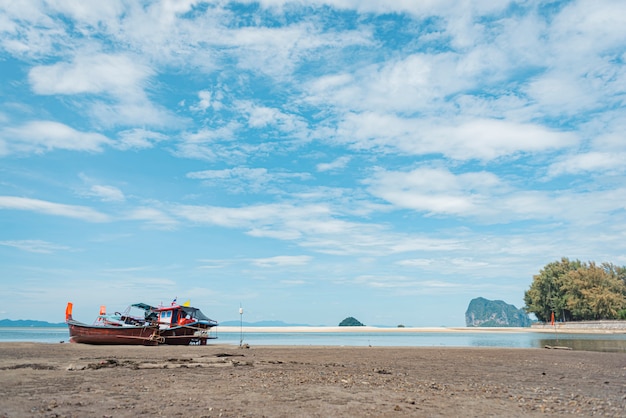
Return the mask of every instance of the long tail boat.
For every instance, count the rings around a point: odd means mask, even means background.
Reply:
[[[68,326],[70,335],[69,342],[76,343],[111,345],[158,345],[162,344],[175,345],[206,345],[207,340],[217,338],[216,334],[212,332],[219,323],[208,318],[197,308],[192,307],[187,303],[179,305],[174,302],[169,306],[161,306],[155,307],[141,303],[131,305],[122,313],[107,314],[105,306],[101,306],[99,315],[92,325],[74,320],[72,316],[73,303],[69,302],[66,308],[66,322]],[[132,308],[143,312],[143,315],[131,315]]]

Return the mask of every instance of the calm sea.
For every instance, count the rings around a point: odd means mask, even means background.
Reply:
[[[374,332],[359,333],[355,332],[327,332],[303,333],[286,331],[278,333],[243,332],[243,343],[253,346],[271,345],[326,346],[374,346],[431,347],[499,347],[522,348],[540,348],[547,345],[556,346],[565,346],[577,350],[612,352],[626,352],[626,334],[571,334],[563,333],[553,334],[526,332],[484,331],[486,332],[404,332],[400,333]],[[24,327],[26,328],[0,327],[0,342],[31,342],[52,343],[67,342],[69,337],[67,328]],[[242,335],[238,332],[220,332],[218,327],[216,343],[239,345]]]

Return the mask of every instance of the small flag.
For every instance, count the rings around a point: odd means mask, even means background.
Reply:
[[[171,303],[172,307],[173,306],[176,304],[177,298],[176,296]]]
[[[190,300],[188,300],[184,302],[182,306],[186,307],[190,307]]]
[[[66,321],[72,319],[72,314],[73,304],[70,302],[68,302],[66,308]]]

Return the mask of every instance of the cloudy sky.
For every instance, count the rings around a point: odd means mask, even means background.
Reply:
[[[286,0],[238,1],[21,1],[1,0],[0,5],[0,249],[1,318],[63,321],[66,301],[73,301],[75,318],[90,323],[103,303],[112,312],[135,302],[155,304],[187,299],[217,321],[238,320],[240,303],[247,321],[274,320],[315,325],[335,325],[350,315],[369,325],[462,326],[468,302],[479,295],[523,307],[523,294],[543,265],[564,257],[626,265],[626,1]]]

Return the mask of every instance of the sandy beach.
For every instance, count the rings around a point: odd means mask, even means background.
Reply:
[[[519,416],[571,415],[622,416],[626,406],[626,358],[625,354],[540,349],[371,347],[241,347],[223,344],[185,347],[95,346],[76,344],[2,343],[0,347],[0,383],[3,389],[0,405],[0,417],[121,417],[144,416],[225,417],[284,417],[373,416],[377,417],[420,416]]]

